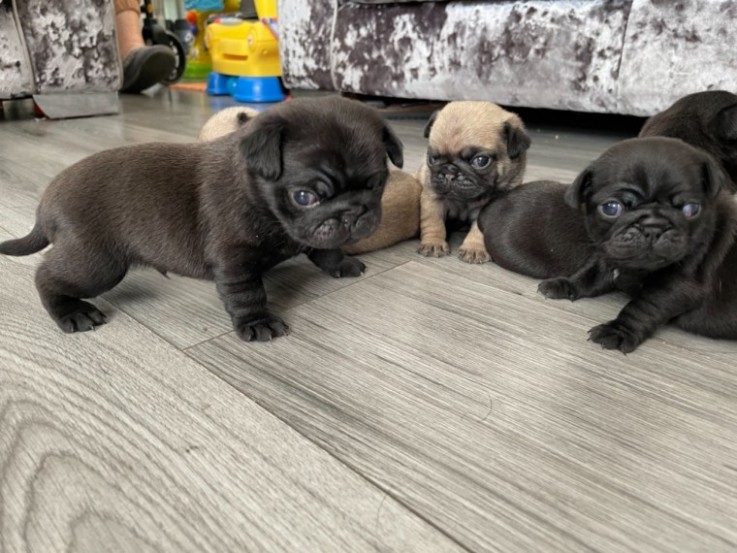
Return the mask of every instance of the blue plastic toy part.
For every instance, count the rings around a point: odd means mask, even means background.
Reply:
[[[230,95],[239,102],[265,103],[283,101],[285,97],[279,77],[246,77],[230,76],[215,72],[211,72],[208,78],[207,93],[213,96]]]
[[[232,94],[229,90],[229,81],[234,81],[236,78],[214,72],[211,72],[208,78],[207,89],[207,94],[216,96]]]
[[[272,102],[276,102],[284,100],[285,96],[280,83],[280,78],[271,76],[273,77],[236,77],[232,86],[232,95],[234,99],[240,102],[255,102],[259,103]]]
[[[224,0],[185,0],[184,5],[185,11],[196,10],[201,12],[210,11],[224,11]]]

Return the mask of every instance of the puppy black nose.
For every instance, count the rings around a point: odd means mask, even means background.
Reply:
[[[354,206],[350,209],[347,210],[342,213],[342,221],[344,225],[349,226],[353,226],[358,219],[368,211],[368,207],[365,205],[357,205],[359,206]]]
[[[645,237],[651,240],[657,239],[660,236],[669,228],[668,222],[658,217],[649,216],[640,221],[639,225],[642,233]]]
[[[458,167],[456,165],[452,164],[448,164],[444,166],[444,168],[445,172],[450,174],[453,175],[457,175],[459,171]]]

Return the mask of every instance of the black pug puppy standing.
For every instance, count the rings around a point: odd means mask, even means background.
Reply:
[[[615,319],[590,330],[590,339],[608,349],[631,353],[661,326],[672,322],[684,330],[715,338],[737,339],[737,247],[734,242],[737,229],[737,202],[724,187],[727,178],[722,168],[710,155],[677,139],[653,137],[626,140],[612,147],[586,169],[566,191],[565,200],[570,207],[580,209],[584,214],[586,230],[595,251],[588,260],[574,275],[544,280],[538,288],[547,298],[572,300],[600,295],[619,288],[633,297]]]
[[[380,199],[388,176],[387,157],[400,168],[403,162],[401,143],[374,110],[349,99],[332,98],[293,100],[258,115],[246,127],[212,142],[191,144],[145,144],[108,150],[89,157],[64,170],[50,183],[38,207],[36,225],[28,236],[0,244],[0,254],[27,255],[54,244],[37,270],[36,283],[43,305],[64,332],[87,331],[106,322],[103,313],[82,298],[96,297],[117,285],[132,265],[149,265],[160,271],[213,280],[241,339],[263,341],[286,334],[288,325],[269,311],[262,276],[265,271],[288,258],[304,252],[322,270],[336,277],[360,275],[366,267],[359,260],[345,257],[339,247],[372,234],[380,220]]]

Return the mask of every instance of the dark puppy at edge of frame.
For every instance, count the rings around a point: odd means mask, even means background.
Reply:
[[[244,340],[266,341],[287,333],[289,327],[268,309],[262,273],[283,260],[304,252],[320,269],[335,277],[359,276],[366,267],[358,259],[345,257],[339,247],[372,234],[380,221],[380,201],[388,174],[387,157],[400,168],[403,162],[401,143],[375,110],[351,100],[334,97],[287,101],[255,117],[246,126],[213,142],[190,144],[145,144],[112,149],[95,154],[62,171],[48,186],[37,209],[36,225],[28,236],[0,244],[0,254],[29,255],[53,244],[38,268],[35,281],[44,307],[64,332],[87,331],[106,322],[104,314],[82,298],[96,297],[117,285],[131,266],[143,265],[184,276],[214,280],[237,334]]]
[[[628,139],[613,146],[581,173],[565,194],[565,203],[582,211],[586,230],[596,250],[585,265],[572,275],[549,279],[540,283],[539,290],[546,298],[575,300],[584,297],[594,297],[617,289],[626,292],[632,298],[615,319],[590,330],[590,340],[607,349],[617,349],[625,353],[632,352],[662,326],[671,322],[684,330],[713,338],[737,339],[737,245],[737,202],[724,187],[728,177],[712,156],[677,139],[658,137]]]
[[[705,91],[685,96],[666,109],[647,120],[640,132],[639,137],[654,136],[666,136],[680,139],[709,153],[719,161],[730,177],[727,188],[733,192],[737,192],[737,95],[726,91]]]

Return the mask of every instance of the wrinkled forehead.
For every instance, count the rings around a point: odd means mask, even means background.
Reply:
[[[429,138],[429,150],[442,154],[459,155],[461,151],[470,146],[491,151],[497,151],[502,144],[504,125],[504,121],[499,118],[492,118],[488,117],[474,118],[466,117],[458,118],[447,116],[438,119],[434,125]]]
[[[702,161],[688,152],[671,152],[662,150],[656,151],[647,151],[631,152],[627,155],[615,156],[605,159],[594,169],[594,186],[595,190],[611,191],[615,189],[628,188],[644,198],[654,199],[669,195],[673,195],[701,189]]]
[[[286,130],[284,147],[293,155],[300,157],[304,160],[319,158],[337,166],[386,163],[386,147],[384,143],[383,126],[379,118],[369,117],[362,113],[354,114],[337,114],[324,114],[317,118],[305,121],[291,121]]]

